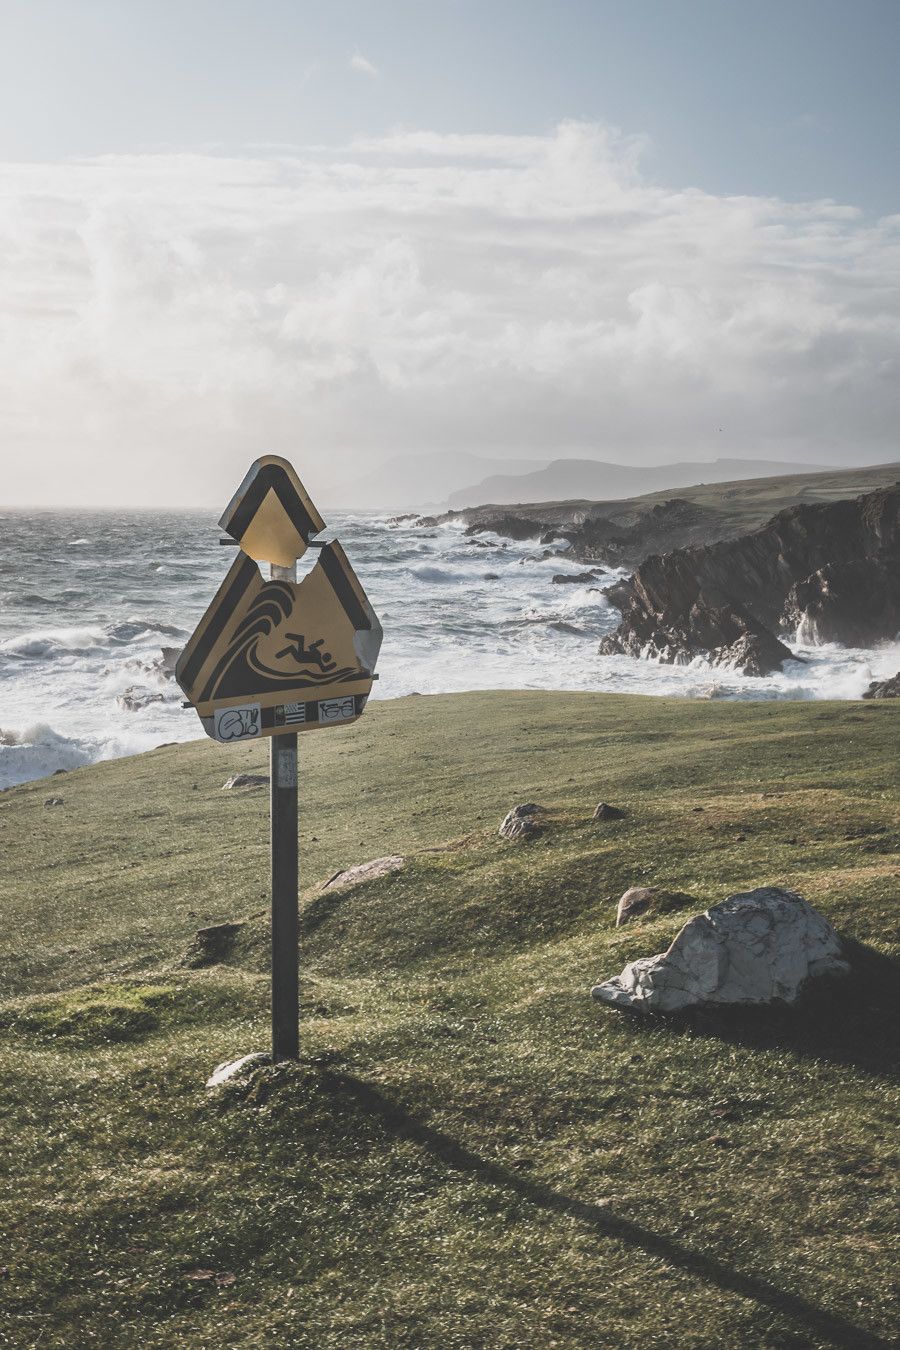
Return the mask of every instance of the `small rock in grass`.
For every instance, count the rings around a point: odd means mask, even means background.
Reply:
[[[206,1083],[206,1087],[212,1089],[229,1083],[249,1075],[253,1070],[262,1065],[273,1063],[271,1054],[263,1052],[257,1052],[243,1056],[236,1060],[224,1062],[217,1066]]]
[[[621,926],[649,910],[654,914],[668,912],[675,909],[682,908],[694,902],[694,897],[678,891],[671,891],[653,886],[648,887],[632,887],[624,893],[618,903],[616,919],[616,927]]]
[[[258,787],[269,786],[269,776],[265,775],[241,772],[233,775],[227,779],[223,786],[222,790],[228,790],[246,787]]]
[[[43,802],[44,807],[53,807],[65,804],[63,798],[56,796],[52,796],[45,799],[44,804]]]
[[[518,841],[536,837],[540,832],[540,827],[534,818],[541,809],[536,803],[524,803],[513,808],[502,821],[498,832],[500,836],[509,840]]]
[[[625,812],[605,802],[601,801],[597,806],[592,817],[593,820],[602,821],[620,819],[624,818]]]
[[[639,959],[626,966],[621,975],[594,987],[592,997],[622,1009],[660,1013],[676,1013],[695,1006],[794,1004],[806,980],[826,974],[848,973],[841,940],[831,925],[798,894],[782,888],[766,887],[732,896],[685,924],[666,953]]]
[[[405,858],[398,855],[390,855],[351,867],[336,873],[324,883],[322,890],[336,889],[369,881],[399,870],[405,865]]]

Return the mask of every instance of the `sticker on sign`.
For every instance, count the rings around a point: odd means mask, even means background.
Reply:
[[[353,720],[356,715],[354,697],[350,695],[342,698],[318,701],[318,719],[321,724],[330,724]]]
[[[213,734],[218,741],[227,742],[259,737],[261,733],[261,704],[255,703],[215,710]]]
[[[275,709],[275,725],[298,725],[306,722],[306,702],[292,702],[281,705],[277,705]]]

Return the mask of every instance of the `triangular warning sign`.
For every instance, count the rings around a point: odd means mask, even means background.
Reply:
[[[176,663],[176,679],[212,737],[225,741],[345,724],[359,717],[371,690],[382,637],[382,628],[339,542],[325,544],[314,568],[300,581],[264,580],[255,561],[241,554],[232,565],[215,598]]]
[[[220,520],[220,525],[241,547],[250,558],[284,567],[292,565],[306,550],[309,538],[325,528],[324,522],[290,463],[281,457],[268,454],[254,462]]]

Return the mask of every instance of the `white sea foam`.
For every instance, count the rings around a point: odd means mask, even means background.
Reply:
[[[4,787],[48,776],[60,769],[68,770],[93,761],[96,757],[96,745],[80,743],[59,734],[46,724],[39,723],[17,731],[0,728],[0,786]]]
[[[103,648],[108,635],[101,627],[49,629],[32,631],[0,641],[0,658],[46,660],[62,655],[71,654],[84,655]]]
[[[463,569],[450,569],[426,565],[409,568],[410,574],[417,580],[425,583],[438,584],[458,583],[467,579]]]

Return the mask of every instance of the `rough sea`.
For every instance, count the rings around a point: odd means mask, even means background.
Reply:
[[[235,555],[222,545],[212,512],[23,512],[0,513],[0,788],[101,759],[125,755],[203,735],[199,720],[163,667],[162,648],[180,648],[202,615]],[[598,641],[619,619],[599,589],[623,574],[610,572],[593,585],[554,585],[553,574],[581,572],[584,566],[543,555],[536,542],[514,543],[486,535],[473,542],[457,524],[428,529],[391,525],[386,517],[331,514],[329,534],[341,540],[385,628],[374,698],[491,688],[601,690],[699,698],[773,699],[858,698],[871,680],[894,674],[900,666],[900,642],[871,651],[792,645],[799,659],[778,675],[756,680],[696,662],[678,667],[597,654]]]

